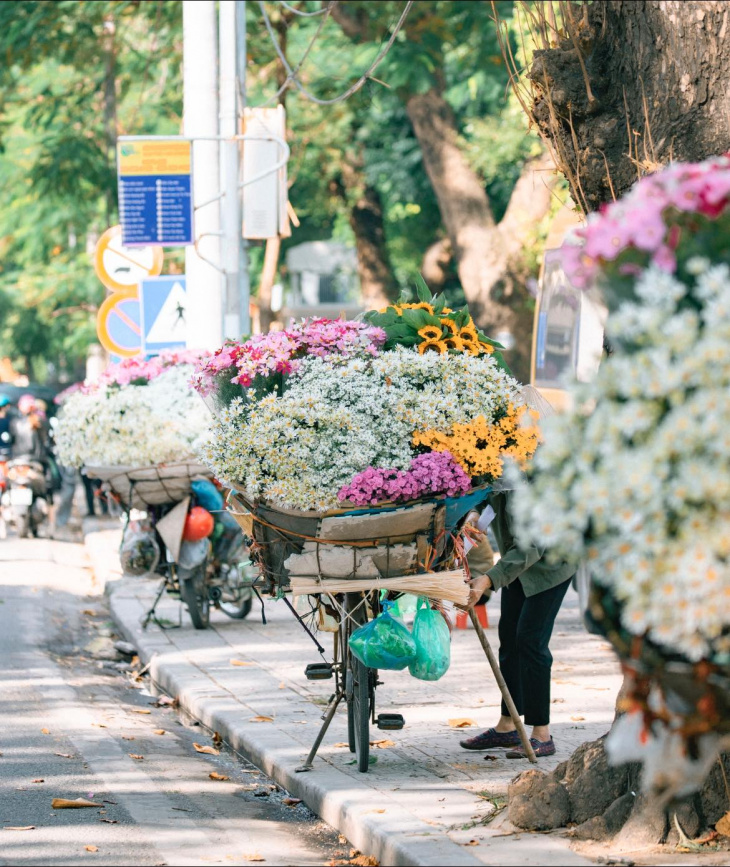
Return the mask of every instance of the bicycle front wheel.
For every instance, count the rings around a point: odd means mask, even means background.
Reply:
[[[372,691],[371,685],[372,673],[349,649],[349,636],[367,620],[367,613],[360,594],[347,594],[346,609],[349,615],[346,633],[347,639],[343,648],[347,662],[346,669],[346,690],[348,721],[348,739],[350,750],[355,753],[358,770],[364,774],[369,768],[369,731],[371,711]]]

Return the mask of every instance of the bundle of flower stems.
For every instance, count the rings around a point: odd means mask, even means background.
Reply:
[[[294,595],[334,594],[376,590],[387,590],[415,594],[433,599],[450,601],[462,606],[468,602],[469,590],[465,573],[460,569],[440,572],[432,572],[389,578],[345,579],[321,579],[310,576],[290,576],[291,590]]]

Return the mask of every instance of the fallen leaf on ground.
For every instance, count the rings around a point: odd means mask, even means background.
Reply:
[[[264,862],[266,859],[258,854],[251,854],[249,855],[242,855],[240,860],[251,862]]]
[[[462,728],[466,727],[475,726],[476,722],[470,718],[457,718],[448,720],[448,725],[453,728]]]
[[[98,851],[98,847],[94,845],[87,845],[84,847],[86,851],[91,852],[96,852]]]
[[[286,686],[285,682],[280,682],[278,689],[282,689],[286,688]]]
[[[716,831],[721,835],[725,837],[730,837],[730,810],[724,815],[722,816],[715,826]]]
[[[382,749],[391,747],[396,746],[396,742],[388,739],[381,739],[379,740],[371,741],[369,746]]]
[[[212,741],[215,747],[220,747],[223,741],[222,737],[219,732],[215,731],[214,732],[212,737]]]
[[[273,722],[275,718],[268,716],[263,715],[259,715],[249,720],[251,722],[261,723],[266,722]]]
[[[497,756],[489,754],[488,754],[484,756],[484,760],[489,761],[498,761]]]
[[[44,778],[40,778],[32,780],[33,783],[43,783],[45,782]]]
[[[156,729],[155,731],[154,729],[154,734],[159,735],[163,735],[167,732],[163,729]]]
[[[333,745],[334,748],[345,748],[349,747],[349,744],[344,742],[338,742]]]
[[[144,758],[144,756],[143,755],[133,754],[129,754],[129,756],[135,760],[143,760]]]
[[[282,800],[282,803],[287,806],[295,806],[301,803],[301,799],[297,798],[287,797]]]
[[[171,698],[165,695],[160,695],[155,702],[155,706],[161,707],[166,706],[177,707],[179,703],[178,698]]]
[[[92,723],[92,727],[105,728],[107,728],[106,724]]]
[[[132,709],[133,714],[134,713],[140,714],[147,715],[151,714],[151,711],[147,709],[136,709]]]
[[[131,741],[135,740],[135,737],[133,736],[126,736],[122,735],[122,739],[129,741]]]
[[[178,807],[172,807],[171,809],[175,811],[192,812],[194,812],[191,810],[186,808]]]
[[[573,721],[584,721],[585,717],[581,715],[573,715],[569,718]]]
[[[35,826],[4,826],[3,830],[18,831],[26,831],[35,829]]]
[[[229,781],[230,777],[223,775],[219,774],[216,772],[212,772],[208,775],[210,779],[220,781]]]
[[[564,703],[566,699],[562,698],[554,698],[553,700],[552,698],[552,703]]]
[[[104,823],[113,824],[118,824],[118,820],[116,820],[105,818],[100,818],[100,822]]]
[[[361,854],[354,857],[351,856],[350,865],[354,865],[354,867],[379,867],[379,863],[374,856],[366,856]]]
[[[78,798],[73,800],[62,798],[52,798],[52,809],[66,809],[100,807],[103,805],[83,798]]]
[[[383,814],[387,811],[384,809],[373,809],[366,812],[369,814],[375,813],[376,814]]]
[[[253,666],[256,664],[253,662],[244,661],[236,659],[231,659],[229,663],[233,666],[245,667],[246,666]]]
[[[76,757],[72,754],[68,754],[57,752],[55,752],[54,755],[65,758],[74,758]]]
[[[50,731],[46,728],[42,728],[41,731],[42,734],[46,735],[50,735]]]
[[[214,755],[219,755],[220,751],[211,746],[205,745],[201,745],[197,743],[193,743],[194,749],[199,753]]]
[[[475,846],[479,845],[479,841],[472,839],[467,842],[462,844],[464,846]]]
[[[585,689],[597,691],[607,691],[611,688],[607,687],[587,686],[586,685]]]
[[[89,616],[96,616],[97,612],[95,610],[91,609],[82,609],[82,614]]]

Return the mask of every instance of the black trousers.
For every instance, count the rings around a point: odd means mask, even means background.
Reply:
[[[552,655],[549,649],[549,643],[556,618],[570,583],[570,578],[559,585],[529,597],[525,595],[519,579],[501,590],[501,612],[498,630],[500,644],[499,651],[499,662],[501,671],[519,714],[524,716],[525,724],[533,726],[549,725],[550,718],[550,698]],[[502,702],[501,715],[510,716],[506,704]]]

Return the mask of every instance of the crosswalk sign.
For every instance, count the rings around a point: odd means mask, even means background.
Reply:
[[[186,282],[184,276],[171,275],[141,280],[139,290],[141,315],[140,320],[143,354],[154,355],[166,349],[181,349],[186,347],[187,335],[186,308]]]

